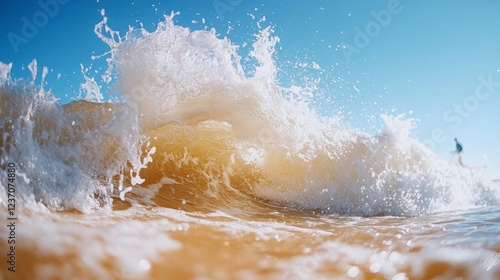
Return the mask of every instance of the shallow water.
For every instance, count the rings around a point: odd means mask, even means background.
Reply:
[[[333,279],[339,278],[346,279],[497,279],[500,275],[500,207],[490,207],[412,217],[347,217],[309,213],[277,208],[264,210],[260,213],[244,213],[237,209],[204,213],[158,207],[135,206],[124,210],[88,215],[73,213],[40,213],[36,216],[23,216],[18,225],[17,232],[19,262],[15,278],[3,270],[7,279],[97,279]]]

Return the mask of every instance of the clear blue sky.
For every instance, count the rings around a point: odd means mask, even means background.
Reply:
[[[389,112],[396,114],[413,112],[411,116],[420,120],[413,136],[432,146],[433,150],[446,160],[450,159],[454,144],[453,138],[457,136],[465,148],[464,163],[471,166],[483,166],[483,155],[487,154],[490,166],[496,174],[500,174],[500,81],[500,1],[492,0],[465,1],[449,0],[361,0],[357,1],[327,0],[308,1],[290,0],[275,1],[265,0],[176,1],[48,0],[35,1],[21,0],[3,0],[0,5],[0,61],[13,64],[13,77],[30,77],[26,67],[36,57],[40,73],[42,65],[51,69],[45,87],[61,98],[61,102],[68,102],[78,96],[78,86],[83,80],[79,64],[96,69],[104,66],[104,60],[94,61],[89,57],[107,52],[107,46],[94,35],[93,28],[101,19],[100,9],[105,9],[111,27],[123,35],[129,26],[139,27],[139,21],[151,32],[164,15],[178,10],[181,14],[175,18],[177,24],[194,29],[215,28],[222,37],[227,36],[234,44],[252,43],[258,30],[256,22],[265,15],[266,21],[263,26],[274,25],[275,33],[281,40],[278,46],[277,59],[283,84],[306,77],[321,77],[320,91],[332,101],[325,102],[323,98],[314,105],[325,115],[342,112],[347,125],[372,133],[381,128],[378,114]],[[297,63],[318,63],[323,72],[292,67]]]

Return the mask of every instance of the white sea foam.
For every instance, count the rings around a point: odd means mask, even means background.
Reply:
[[[104,262],[112,264],[113,270],[121,272],[120,277],[131,277],[136,278],[143,277],[148,270],[147,265],[157,260],[161,253],[178,250],[182,247],[179,242],[169,237],[166,231],[179,229],[179,225],[166,220],[144,221],[135,221],[131,219],[121,219],[117,217],[114,221],[108,220],[109,215],[96,214],[92,216],[80,217],[76,220],[74,216],[56,216],[38,215],[34,217],[26,217],[22,218],[23,226],[19,227],[17,234],[19,240],[23,240],[23,245],[28,246],[35,252],[43,252],[45,258],[65,258],[69,255],[77,254],[81,260],[82,270],[92,268],[93,274],[105,278],[109,277],[109,268],[104,266]],[[62,271],[56,266],[49,264],[36,266],[38,276],[44,278],[65,277],[66,273],[73,276],[74,271]]]
[[[111,114],[106,106],[93,105],[89,103],[80,103],[71,107],[77,109],[66,109],[58,103],[53,95],[31,82],[27,83],[21,80],[11,81],[9,71],[11,66],[3,67],[2,77],[6,78],[0,88],[0,95],[2,99],[0,126],[2,130],[2,147],[0,163],[2,167],[14,162],[18,176],[16,182],[16,198],[27,207],[36,207],[39,202],[53,210],[76,209],[86,213],[111,206],[111,199],[109,195],[113,190],[112,177],[123,170],[128,160],[135,171],[140,168],[140,144],[143,138],[137,131],[137,125],[134,116],[125,105]],[[30,65],[30,70],[36,78],[36,59]],[[1,173],[2,182],[6,182],[6,172]]]

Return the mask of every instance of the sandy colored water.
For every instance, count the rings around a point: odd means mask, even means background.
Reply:
[[[4,279],[372,279],[497,279],[500,275],[500,252],[499,207],[493,207],[462,212],[436,214],[417,217],[352,217],[328,216],[276,208],[252,214],[233,209],[231,213],[219,211],[204,213],[172,209],[136,206],[123,210],[119,210],[106,214],[53,213],[32,217],[27,216],[20,219],[17,230],[17,266],[15,274],[2,269]]]

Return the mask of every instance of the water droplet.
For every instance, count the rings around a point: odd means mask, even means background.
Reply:
[[[142,271],[149,271],[151,267],[151,265],[149,261],[145,259],[141,259],[138,264],[139,269]]]
[[[404,280],[408,279],[408,276],[407,278],[405,273],[399,273],[392,277],[392,280]]]
[[[379,263],[372,263],[369,267],[370,272],[374,273],[378,273],[379,272],[381,268],[381,264]]]
[[[356,266],[352,266],[352,268],[351,266],[347,272],[347,276],[352,277],[350,278],[354,278],[358,276],[360,272],[360,269]]]

